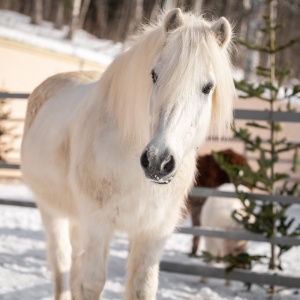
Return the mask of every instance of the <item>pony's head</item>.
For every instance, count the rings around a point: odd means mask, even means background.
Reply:
[[[231,122],[232,114],[232,104],[235,94],[228,54],[228,48],[231,38],[231,27],[227,20],[223,17],[214,22],[209,22],[200,17],[182,13],[180,9],[173,9],[162,18],[160,34],[164,36],[164,43],[156,57],[149,76],[152,81],[152,89],[149,104],[149,111],[151,119],[151,139],[141,155],[141,164],[147,178],[157,183],[169,183],[176,173],[185,155],[190,151],[200,146],[205,139],[211,126],[215,128],[219,138]]]

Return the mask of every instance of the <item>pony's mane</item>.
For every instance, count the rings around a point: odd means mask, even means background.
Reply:
[[[131,39],[131,48],[118,56],[108,69],[104,78],[120,81],[118,83],[106,82],[109,87],[109,106],[111,111],[116,117],[123,140],[135,139],[142,134],[146,139],[149,128],[148,104],[151,88],[150,72],[156,58],[161,51],[163,47],[180,47],[180,51],[176,51],[170,55],[170,63],[166,65],[162,71],[170,76],[161,76],[163,78],[168,78],[168,83],[160,83],[165,85],[164,94],[173,93],[176,87],[180,86],[179,82],[185,76],[190,77],[199,76],[199,68],[195,67],[201,58],[211,62],[216,78],[216,86],[213,93],[212,116],[212,126],[220,138],[232,121],[232,107],[235,91],[231,73],[231,66],[229,57],[230,45],[225,48],[219,46],[210,27],[213,22],[209,22],[201,16],[197,16],[190,13],[183,13],[184,25],[179,27],[167,36],[163,28],[165,12],[162,12],[155,22],[142,27],[140,34]],[[173,76],[175,65],[181,76]],[[130,80],[134,73],[137,81]],[[123,82],[128,79],[127,85]]]

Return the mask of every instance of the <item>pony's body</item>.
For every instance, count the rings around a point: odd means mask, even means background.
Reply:
[[[244,210],[244,206],[239,198],[224,198],[215,196],[211,196],[206,199],[201,212],[201,222],[203,227],[206,227],[218,229],[242,231],[244,229],[243,225],[234,220],[232,216],[233,212],[236,211],[243,216],[247,216]],[[247,253],[248,241],[244,240],[231,240],[209,237],[204,237],[205,246],[205,250],[215,257],[221,259],[229,255],[236,256]],[[217,188],[219,191],[234,192],[236,191],[234,184],[230,183],[226,183]],[[250,193],[250,189],[243,185],[238,185],[238,191],[246,193]],[[245,263],[239,263],[234,266],[236,267],[244,269],[250,267]],[[207,283],[207,278],[202,278],[202,283]],[[225,284],[229,286],[230,281],[226,278]],[[231,263],[226,263],[226,267],[232,267]],[[250,222],[254,222],[254,219],[250,217]]]
[[[218,129],[222,128],[230,119],[232,98],[225,104],[213,103],[211,89],[217,90],[212,86],[207,87],[207,82],[215,82],[221,91],[226,85],[218,84],[218,75],[215,69],[216,62],[212,62],[205,56],[200,58],[199,37],[195,33],[194,41],[180,49],[175,49],[173,43],[183,43],[179,28],[185,29],[184,23],[196,24],[196,17],[182,15],[176,8],[165,17],[164,25],[153,28],[141,37],[132,48],[117,58],[99,80],[98,73],[70,73],[58,75],[48,79],[35,90],[29,99],[22,150],[22,168],[25,180],[36,196],[46,231],[49,259],[54,273],[55,299],[98,299],[105,283],[107,254],[110,240],[116,230],[127,232],[131,243],[128,265],[126,299],[154,299],[158,282],[158,262],[165,240],[172,232],[179,221],[185,197],[194,180],[196,147],[204,141],[210,124],[211,114],[216,115]],[[217,54],[227,59],[226,52],[222,47],[228,43],[229,25],[225,19],[211,25],[201,19],[198,26],[203,35]],[[179,81],[170,73],[169,78],[163,73],[180,71],[182,77]],[[190,86],[186,87],[188,74],[200,76],[188,78]],[[201,62],[202,70],[195,66],[195,60]],[[227,80],[227,88],[233,82],[230,76]],[[161,81],[156,82],[156,73],[160,73]],[[215,103],[220,101],[220,96],[215,95]],[[149,74],[152,68],[153,84]],[[183,70],[191,62],[190,69]],[[175,87],[181,81],[186,84]],[[225,64],[228,72],[228,60]],[[218,31],[222,26],[220,37]],[[170,53],[173,48],[173,59]],[[191,54],[198,56],[189,58]]]
[[[214,196],[212,197],[208,197],[203,207],[201,214],[201,219],[203,227],[218,228],[232,230],[243,230],[243,225],[238,223],[237,221],[233,219],[232,215],[235,210],[243,215],[244,213],[243,209],[244,207],[240,199],[236,198],[229,198],[225,199],[221,197]],[[207,251],[216,257],[223,257],[230,254],[234,256],[246,252],[247,241],[243,240],[227,240],[218,238],[204,237],[205,243],[205,250]],[[218,189],[220,191],[235,192],[235,186],[231,183],[222,184]],[[239,185],[238,190],[245,193],[249,193],[250,189],[243,185]]]
[[[228,174],[225,172],[215,160],[212,154],[202,156],[198,156],[196,166],[197,164],[197,174],[195,178],[195,187],[204,187],[215,188],[220,186],[225,183],[230,183],[231,181]],[[191,214],[192,222],[192,226],[201,226],[201,212],[207,198],[202,197],[200,198],[193,198],[189,197],[187,200],[187,209]],[[227,149],[216,152],[218,156],[219,155],[229,164],[233,166],[245,167],[245,166],[249,167],[247,160],[244,156],[238,153],[231,149]],[[200,236],[194,236],[191,251],[191,255],[196,255],[198,248],[200,240]]]

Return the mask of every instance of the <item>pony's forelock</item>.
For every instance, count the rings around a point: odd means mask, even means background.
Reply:
[[[209,22],[205,20],[201,15],[197,17],[191,14],[184,14],[185,20],[185,25],[174,32],[167,38],[167,43],[170,48],[170,63],[163,67],[161,78],[168,78],[168,82],[162,81],[157,83],[163,85],[164,89],[165,98],[168,99],[168,94],[176,95],[176,91],[179,95],[183,86],[179,84],[182,79],[188,82],[194,78],[199,78],[202,66],[201,63],[205,61],[211,63],[214,73],[216,81],[213,93],[212,106],[211,133],[216,134],[219,139],[228,132],[232,119],[232,110],[234,99],[236,98],[235,89],[232,77],[231,70],[230,54],[232,50],[232,43],[229,43],[225,48],[221,48],[218,44],[215,37],[211,32],[210,27],[215,21]],[[169,76],[175,73],[175,67],[180,76]],[[182,47],[177,51],[171,49],[179,46]],[[181,44],[177,43],[181,38]],[[187,90],[190,88],[187,86]]]
[[[131,39],[132,47],[129,51],[137,51],[134,49],[140,49],[135,53],[141,56],[146,52],[152,57],[147,57],[148,66],[145,59],[144,68],[150,68],[143,72],[149,78],[144,78],[145,82],[143,89],[147,86],[147,82],[150,78],[150,72],[153,65],[148,67],[150,60],[153,64],[164,47],[181,47],[179,51],[174,51],[169,59],[169,64],[163,66],[164,78],[168,78],[169,82],[161,82],[158,80],[157,84],[164,85],[163,93],[165,93],[165,99],[168,99],[168,93],[176,94],[176,89],[184,76],[199,76],[199,68],[191,67],[199,63],[199,57],[204,57],[211,62],[216,79],[216,86],[214,90],[212,108],[212,122],[211,126],[219,138],[224,134],[231,124],[233,100],[235,97],[235,91],[231,73],[231,68],[229,56],[230,45],[225,48],[220,48],[210,29],[212,22],[206,21],[202,16],[189,13],[183,13],[184,20],[183,25],[169,34],[163,31],[163,23],[166,12],[161,11],[156,20],[142,27],[139,34],[135,36]],[[134,99],[132,92],[130,92],[126,101],[116,99],[111,99],[119,97],[111,97],[110,109],[118,113],[118,120],[122,139],[129,141],[136,138],[138,129],[145,128],[143,124],[145,116],[141,112],[148,104],[141,104],[141,99]],[[132,106],[138,115],[134,116],[134,111],[126,112],[127,101],[136,101]],[[181,72],[179,76],[172,76],[176,65],[178,69],[178,63],[181,64],[179,68]],[[134,90],[142,89],[135,84]],[[198,43],[195,48],[190,43]],[[135,71],[140,72],[141,65]],[[128,72],[119,70],[125,75]],[[194,73],[189,73],[189,70],[194,70]],[[122,59],[123,53],[118,59]],[[112,92],[117,96],[118,93]],[[138,56],[137,59],[142,60]],[[117,68],[116,64],[113,68]],[[137,76],[145,76],[141,74]]]

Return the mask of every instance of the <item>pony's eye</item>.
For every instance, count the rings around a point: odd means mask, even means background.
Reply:
[[[158,77],[155,71],[152,69],[151,71],[151,75],[153,83],[157,83],[156,82],[158,78]]]
[[[211,83],[207,83],[209,84],[204,85],[202,89],[202,92],[205,94],[209,94],[212,88],[213,88],[213,84]]]

